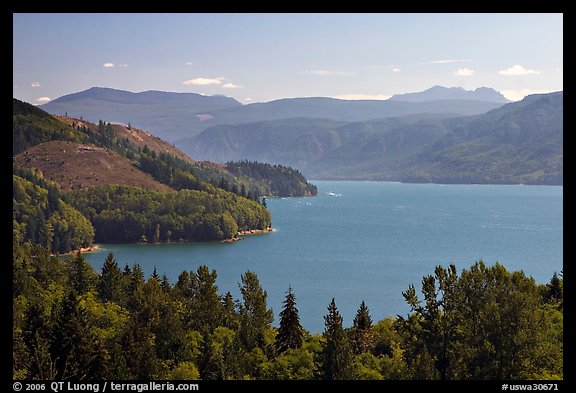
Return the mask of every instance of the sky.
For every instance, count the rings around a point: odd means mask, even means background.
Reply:
[[[282,98],[319,96],[347,99],[386,99],[395,94],[422,91],[436,85],[465,88],[492,87],[512,101],[521,100],[525,95],[563,90],[563,14],[74,14],[13,14],[13,97],[36,105],[95,86],[139,92],[153,90],[230,96],[243,103],[264,102]]]

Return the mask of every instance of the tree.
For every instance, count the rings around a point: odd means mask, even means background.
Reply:
[[[161,281],[159,274],[158,274],[156,266],[155,266],[153,270],[153,272],[151,276],[151,279],[156,280],[159,284]]]
[[[248,271],[241,276],[241,280],[240,291],[243,298],[243,302],[240,306],[240,328],[239,333],[242,344],[247,351],[250,351],[256,347],[265,347],[265,337],[266,330],[271,328],[273,320],[273,313],[271,309],[267,309],[266,298],[267,300],[267,292],[262,289],[256,273]]]
[[[372,325],[372,320],[367,307],[363,300],[360,306],[353,321],[352,336],[354,351],[358,354],[366,352],[371,352],[374,348],[374,339],[371,331]]]
[[[228,291],[222,299],[223,311],[222,326],[226,327],[234,331],[237,331],[239,322],[238,319],[238,314],[236,311],[236,305],[233,298],[232,294]]]
[[[557,378],[562,376],[562,314],[558,309],[544,303],[539,287],[531,277],[526,277],[523,272],[508,272],[499,262],[490,267],[479,261],[468,270],[464,268],[459,277],[453,264],[447,269],[437,266],[434,275],[425,276],[422,281],[422,292],[425,300],[421,303],[412,284],[403,294],[414,312],[406,319],[399,317],[399,328],[404,340],[404,357],[413,377],[419,379],[522,379]]]
[[[550,303],[560,303],[561,306],[563,302],[563,279],[559,278],[557,273],[555,271],[549,283],[545,286],[544,298],[545,302]]]
[[[122,272],[112,254],[111,253],[107,256],[102,268],[102,272],[97,286],[99,297],[104,302],[112,301],[121,305],[124,294],[123,279]]]
[[[276,349],[281,353],[291,348],[296,349],[301,347],[303,342],[303,329],[300,322],[294,294],[291,287],[289,287],[284,303],[283,309],[280,313],[280,324],[276,338]]]
[[[33,304],[26,310],[23,327],[23,340],[28,352],[28,370],[27,379],[54,379],[56,372],[49,350],[50,340],[50,327],[46,318],[40,306]]]
[[[423,306],[416,294],[414,286],[410,285],[409,289],[402,293],[404,297],[417,317],[418,327],[422,336],[423,347],[431,358],[441,380],[459,378],[456,369],[453,365],[457,362],[458,354],[456,347],[458,343],[458,323],[461,316],[457,308],[460,303],[459,292],[457,286],[457,275],[455,265],[450,265],[449,269],[445,269],[440,266],[436,267],[434,276],[430,275],[424,277],[422,281],[422,291],[425,302]]]
[[[192,327],[196,330],[200,331],[204,335],[212,331],[222,323],[223,307],[216,283],[217,275],[215,270],[210,271],[206,265],[200,265],[195,274],[191,274],[191,308]]]
[[[51,332],[50,352],[56,369],[55,379],[61,380],[66,379],[72,379],[79,380],[96,377],[99,367],[104,366],[97,342],[89,330],[85,309],[80,305],[75,292],[71,291],[63,301],[61,307],[58,311]]]
[[[140,265],[140,264],[136,263],[131,270],[130,281],[128,289],[130,294],[133,295],[136,290],[142,286],[145,282],[144,278],[144,274]]]
[[[555,331],[562,323],[561,313],[543,304],[538,286],[531,277],[526,277],[522,271],[508,272],[499,262],[490,267],[479,261],[468,270],[464,268],[459,279],[459,288],[462,294],[458,311],[462,321],[459,328],[462,333],[460,340],[459,356],[464,366],[461,377],[473,379],[538,379],[546,375],[554,378],[562,375],[562,340]],[[553,321],[560,313],[558,322]]]
[[[322,379],[329,380],[344,380],[351,379],[353,375],[353,353],[347,336],[343,327],[343,320],[336,306],[334,297],[328,307],[328,314],[324,316],[325,324],[325,330],[323,334],[324,342],[322,343],[321,362],[321,367]]]
[[[77,252],[71,262],[70,279],[73,288],[77,294],[82,294],[86,293],[94,288],[95,284],[95,274],[92,268],[81,253]]]

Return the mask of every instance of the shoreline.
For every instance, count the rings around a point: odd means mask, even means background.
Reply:
[[[240,236],[244,236],[255,235],[273,232],[273,227],[269,227],[265,229],[254,229],[250,230],[238,231],[237,236],[233,238],[224,239],[219,242],[223,243],[232,243],[243,240]]]
[[[86,247],[82,248],[63,253],[53,254],[52,255],[62,256],[63,255],[73,255],[79,252],[80,254],[87,253],[96,252],[100,250],[100,249],[101,248],[96,245],[92,245],[94,246]]]

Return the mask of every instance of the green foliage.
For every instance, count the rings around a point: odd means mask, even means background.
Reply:
[[[173,380],[200,380],[200,375],[197,367],[194,363],[190,362],[180,362],[178,366],[171,370],[166,379]]]
[[[78,295],[82,295],[94,289],[96,282],[96,275],[92,268],[81,253],[77,252],[71,262],[70,276],[69,281],[74,292]]]
[[[160,242],[177,240],[190,241],[224,240],[235,237],[240,230],[263,229],[270,227],[271,216],[267,209],[254,201],[247,201],[245,197],[256,200],[258,196],[255,190],[243,194],[237,188],[235,195],[198,179],[194,173],[197,167],[193,162],[169,153],[152,151],[146,144],[143,149],[137,148],[115,131],[112,125],[101,120],[96,127],[71,127],[33,106],[14,100],[14,154],[48,140],[63,140],[94,144],[114,151],[130,160],[138,168],[179,192],[157,193],[137,187],[106,185],[72,193],[61,192],[56,183],[44,179],[32,170],[14,167],[13,193],[14,197],[13,237],[18,244],[28,241],[46,246],[55,252],[66,252],[91,245],[94,238],[98,242]],[[257,181],[244,177],[241,183],[249,185]],[[33,184],[28,184],[22,178]]]
[[[321,367],[322,379],[331,380],[347,380],[353,378],[353,355],[351,345],[343,327],[343,320],[336,306],[334,297],[328,307],[328,314],[324,316],[325,326],[323,348],[321,355]]]
[[[244,302],[240,305],[240,311],[239,315],[240,319],[239,337],[243,346],[247,352],[255,348],[266,344],[266,331],[270,329],[274,318],[272,310],[267,308],[266,300],[267,298],[267,292],[262,289],[256,273],[248,271],[241,276],[240,291]]]
[[[303,336],[304,332],[300,322],[294,294],[290,286],[285,298],[283,310],[280,313],[280,324],[276,338],[276,348],[279,353],[281,353],[289,349],[297,349],[301,347],[303,342]]]
[[[363,300],[357,312],[353,322],[353,326],[351,330],[351,338],[354,351],[357,355],[366,352],[372,352],[374,348],[374,341],[371,329],[372,327],[372,320],[367,306]]]
[[[434,276],[425,276],[422,283],[423,305],[418,298],[414,289],[411,285],[404,295],[414,313],[409,319],[402,319],[407,363],[412,369],[427,370],[425,374],[418,374],[419,377],[450,379],[531,379],[538,375],[562,375],[562,341],[557,334],[550,334],[558,322],[554,309],[543,304],[538,286],[521,272],[508,273],[500,263],[488,268],[481,260],[458,276],[453,264],[447,269],[437,266]]]
[[[231,162],[226,163],[226,169],[235,176],[242,178],[247,178],[264,186],[258,189],[256,196],[264,195],[282,197],[292,197],[313,196],[317,194],[317,187],[307,182],[303,175],[297,170],[292,168],[279,165],[274,165],[244,160],[245,161]]]
[[[67,194],[68,201],[91,220],[95,229],[95,241],[103,243],[116,242],[138,242],[147,239],[165,241],[169,240],[198,241],[220,240],[235,237],[240,230],[265,229],[271,225],[271,215],[264,207],[257,203],[224,191],[213,188],[211,192],[185,189],[171,192],[157,192],[129,186],[106,185],[85,189],[72,191]]]
[[[40,109],[34,106],[13,98],[13,155],[19,154],[27,149],[40,143],[52,140],[64,140],[76,142],[83,142],[87,139],[85,134],[70,127],[62,123],[52,116]]]
[[[97,286],[100,299],[104,302],[114,302],[121,305],[123,302],[125,289],[122,272],[112,254],[110,253],[104,262]]]
[[[45,179],[39,174],[32,170],[20,169],[15,168],[13,178],[13,239],[18,245],[29,241],[43,246],[54,252],[60,253],[91,246],[94,235],[93,225],[77,210],[61,199],[62,194],[57,184]]]
[[[436,267],[434,274],[423,278],[423,299],[419,300],[413,285],[404,293],[413,311],[408,317],[388,318],[373,324],[365,302],[360,305],[352,327],[347,331],[333,299],[329,306],[323,334],[310,335],[303,329],[283,329],[298,320],[293,293],[288,290],[278,332],[272,328],[273,314],[266,304],[267,293],[262,288],[255,273],[247,272],[241,276],[241,303],[229,294],[219,295],[215,271],[201,265],[195,272],[182,272],[174,285],[153,274],[147,280],[138,264],[121,272],[113,256],[108,255],[99,278],[81,255],[60,259],[42,246],[28,244],[13,247],[13,377],[34,380],[79,379],[285,379],[439,379],[443,377],[465,379],[563,379],[563,311],[555,294],[564,281],[557,275],[547,285],[539,285],[521,272],[509,272],[501,265],[488,266],[479,262],[457,274],[455,267]],[[276,351],[286,330],[299,346]],[[353,353],[358,337],[370,337],[370,344]],[[367,336],[356,336],[360,331]]]

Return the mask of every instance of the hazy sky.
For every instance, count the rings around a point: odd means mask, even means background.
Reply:
[[[354,99],[385,99],[394,94],[424,90],[435,85],[472,89],[483,86],[495,88],[514,101],[532,93],[563,90],[563,14],[13,14],[13,97],[35,104],[95,86],[123,89],[135,92],[150,90],[228,95],[244,103],[267,101],[288,97],[321,96]]]

